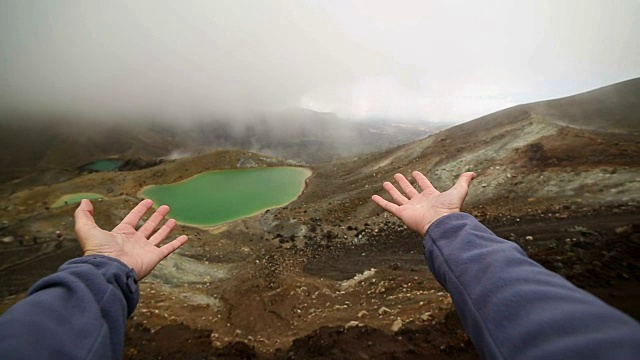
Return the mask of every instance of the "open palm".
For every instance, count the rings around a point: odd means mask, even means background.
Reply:
[[[394,174],[394,179],[398,182],[405,195],[403,195],[391,182],[386,182],[382,185],[394,202],[388,201],[377,195],[372,196],[372,200],[381,207],[401,220],[411,229],[423,235],[434,221],[443,216],[455,212],[459,212],[467,195],[470,182],[477,176],[472,172],[462,174],[452,188],[445,192],[439,192],[422,173],[416,171],[411,174],[423,191],[419,193],[402,174]]]
[[[156,246],[163,241],[176,226],[175,220],[170,219],[155,232],[155,229],[169,212],[169,207],[165,205],[159,207],[149,219],[138,229],[134,228],[154,203],[150,200],[143,200],[110,232],[102,229],[96,224],[93,215],[93,206],[90,201],[85,199],[80,204],[75,213],[75,230],[85,255],[98,254],[117,258],[135,270],[139,279],[146,277],[155,267],[159,262],[184,244],[188,240],[187,236],[183,235],[161,247]]]

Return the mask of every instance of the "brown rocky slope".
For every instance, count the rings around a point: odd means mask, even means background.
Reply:
[[[178,228],[192,239],[180,252],[167,259],[141,287],[142,300],[129,324],[125,355],[129,358],[413,358],[424,355],[439,358],[472,358],[476,356],[452,309],[451,300],[429,273],[422,256],[419,237],[407,231],[404,226],[382,212],[369,200],[394,173],[410,174],[412,170],[424,171],[438,189],[447,189],[461,172],[472,170],[480,176],[473,182],[465,208],[498,234],[521,245],[531,257],[636,317],[640,295],[640,248],[638,202],[640,195],[640,142],[634,132],[640,120],[634,107],[639,79],[604,90],[603,99],[614,90],[625,94],[604,112],[585,110],[578,121],[558,106],[576,99],[526,105],[502,111],[396,148],[317,165],[304,193],[288,206],[213,228]],[[5,306],[17,300],[28,283],[78,252],[72,234],[72,206],[49,210],[46,205],[59,194],[84,189],[106,193],[108,198],[95,204],[99,224],[112,226],[136,200],[139,189],[146,184],[174,182],[205,170],[253,166],[274,166],[288,164],[275,158],[238,151],[220,151],[198,157],[171,161],[140,171],[87,174],[62,183],[16,191],[1,204],[0,217],[4,219],[2,253],[3,259],[24,259],[24,254],[40,254],[31,261],[17,261],[0,271]],[[610,131],[589,124],[607,123],[601,116],[624,118],[629,131]],[[598,89],[588,94],[589,104],[598,104]],[[566,118],[550,118],[551,111]],[[61,240],[55,236],[56,229],[64,235]]]

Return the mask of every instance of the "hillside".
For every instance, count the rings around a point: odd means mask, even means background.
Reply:
[[[460,125],[450,130],[452,136],[462,136],[500,126],[508,125],[514,121],[535,115],[556,123],[573,127],[595,130],[636,133],[640,131],[640,78],[636,78],[583,93],[563,98],[520,105],[487,115],[472,121]]]
[[[566,125],[590,129],[625,132],[640,133],[640,79],[636,78],[631,80],[608,86],[574,96],[549,101],[530,104],[527,108],[532,112],[542,115],[551,120]]]
[[[639,319],[637,304],[640,299],[640,156],[637,103],[639,79],[574,96],[510,108],[394,148],[312,165],[313,174],[304,193],[290,205],[213,228],[178,227],[191,239],[177,254],[170,256],[141,286],[141,301],[128,326],[125,358],[191,357],[254,358],[413,358],[417,356],[448,359],[475,358],[473,347],[458,322],[449,297],[430,274],[423,259],[420,239],[371,203],[370,195],[383,193],[381,184],[398,172],[407,175],[414,170],[424,171],[440,191],[448,188],[461,172],[473,170],[478,174],[464,208],[501,236],[519,244],[533,259]],[[147,184],[176,182],[205,170],[292,164],[278,158],[237,150],[221,150],[197,156],[165,161],[156,166],[134,171],[84,174],[44,186],[31,187],[19,182],[11,184],[13,191],[0,205],[0,218],[5,219],[0,230],[1,285],[2,307],[15,302],[34,279],[54,270],[63,261],[78,254],[71,218],[73,206],[51,209],[47,205],[60,194],[86,189],[106,194],[108,198],[95,204],[98,224],[112,227],[137,199],[137,192]]]
[[[495,205],[505,209],[525,206],[533,200],[540,202],[561,200],[572,203],[598,204],[638,201],[638,168],[640,164],[640,141],[635,131],[640,123],[640,111],[635,112],[640,96],[640,79],[620,84],[621,88],[614,85],[573,97],[545,102],[517,106],[450,128],[428,137],[390,150],[335,162],[318,167],[316,177],[331,183],[339,181],[343,190],[334,197],[345,198],[344,191],[351,191],[349,198],[364,202],[367,206],[354,209],[365,215],[376,208],[366,200],[372,192],[367,186],[378,187],[383,180],[390,179],[397,172],[409,175],[412,170],[422,170],[439,188],[446,188],[462,172],[475,171],[479,176],[467,201],[469,205]],[[595,104],[607,104],[612,94],[618,94],[618,108],[603,105],[607,111],[590,111]],[[622,119],[615,130],[607,131],[601,125],[608,123],[609,118]],[[566,104],[578,104],[589,103],[585,111],[567,110]],[[317,185],[322,188],[318,181],[314,181],[306,196],[313,197]],[[562,122],[546,117],[552,113],[565,115]]]

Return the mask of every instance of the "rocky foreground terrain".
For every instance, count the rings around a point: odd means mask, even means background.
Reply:
[[[463,171],[475,171],[479,177],[473,182],[465,208],[497,234],[520,245],[533,259],[640,320],[640,80],[634,80],[569,98],[511,108],[395,148],[314,165],[304,193],[287,206],[212,228],[178,227],[176,232],[188,234],[191,241],[161,264],[141,285],[141,301],[128,325],[124,356],[131,359],[162,358],[289,358],[293,359],[414,358],[478,358],[459,321],[448,295],[432,277],[423,259],[421,239],[369,201],[372,194],[382,194],[381,183],[398,173],[424,172],[439,190],[446,190]],[[206,170],[246,167],[296,165],[290,161],[240,150],[225,150],[163,162],[137,170],[69,175],[41,186],[18,179],[0,185],[4,198],[0,206],[0,306],[4,309],[19,300],[32,282],[49,273],[66,260],[80,254],[73,232],[73,206],[50,208],[50,204],[62,194],[78,191],[105,193],[106,199],[95,202],[97,223],[106,228],[114,226],[139,199],[138,193],[144,185],[179,181]],[[38,171],[55,179],[55,172]],[[607,119],[614,119],[612,128],[607,128]]]

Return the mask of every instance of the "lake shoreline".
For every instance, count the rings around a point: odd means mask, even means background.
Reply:
[[[235,221],[245,219],[265,212],[274,209],[283,207],[293,202],[302,196],[305,192],[309,184],[309,179],[314,174],[311,168],[299,166],[276,166],[274,167],[258,167],[242,169],[219,169],[204,171],[173,183],[165,184],[155,184],[145,186],[136,193],[138,197],[146,199],[151,199],[151,197],[145,194],[145,191],[158,186],[172,186],[181,184],[202,175],[213,173],[228,172],[239,172],[252,170],[269,169],[295,169],[303,172],[304,177],[301,182],[296,195],[293,199],[274,205],[262,208],[234,219],[211,225],[190,222],[176,219],[177,223],[183,226],[187,226],[206,230],[210,230]],[[154,200],[154,209],[162,205]]]

